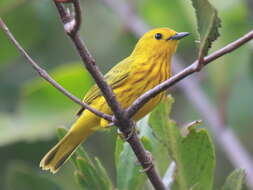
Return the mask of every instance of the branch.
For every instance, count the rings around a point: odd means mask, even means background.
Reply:
[[[192,64],[179,73],[170,78],[159,85],[148,91],[137,99],[127,110],[128,116],[132,116],[149,100],[161,92],[167,89],[184,78],[194,73],[199,71],[198,65],[198,61],[196,61]],[[119,3],[114,0],[102,0],[103,2],[119,15],[120,19],[124,21],[125,26],[134,34],[138,37],[142,35],[149,27],[145,22],[132,11],[130,7],[127,3]],[[248,33],[244,35],[244,36],[222,48],[208,56],[204,58],[203,63],[204,66],[218,58],[238,48],[253,38],[253,30]],[[138,27],[137,22],[139,25]]]
[[[253,162],[251,157],[247,151],[243,146],[234,132],[225,124],[223,119],[219,115],[217,110],[208,99],[208,98],[201,89],[197,79],[195,76],[192,76],[190,80],[183,80],[179,85],[180,89],[185,92],[185,95],[202,116],[212,131],[216,139],[223,149],[227,156],[227,157],[236,168],[241,168],[245,169],[246,173],[246,182],[249,188],[253,190]],[[176,61],[175,72],[179,71],[183,68],[179,65],[183,65],[181,61],[178,57]]]
[[[152,98],[162,92],[166,90],[178,82],[194,73],[199,71],[198,62],[199,61],[196,61],[182,71],[158,85],[152,89],[141,95],[127,110],[128,115],[131,117],[146,103]],[[202,64],[203,67],[207,65],[207,64],[224,55],[238,48],[244,44],[252,39],[253,39],[253,30],[252,30],[237,40],[218,50],[211,54],[211,55],[204,57]]]
[[[227,157],[236,168],[244,168],[246,172],[246,182],[249,188],[253,189],[253,163],[251,158],[249,154],[245,149],[236,135],[232,130],[226,127],[222,120],[219,116],[217,110],[212,105],[209,101],[208,98],[201,89],[196,78],[197,77],[192,76],[190,80],[183,80],[179,85],[180,89],[181,89],[192,104],[199,112],[206,121],[207,121],[210,128],[213,132],[218,142],[221,146],[227,155]],[[115,0],[101,0],[116,13],[123,22],[126,27],[137,37],[141,36],[150,26],[147,26],[143,20],[131,10],[130,6],[126,3],[119,3]],[[177,55],[174,59],[177,65],[173,64],[177,73],[182,70],[182,62]],[[226,46],[227,50],[228,51],[224,53],[228,53],[234,49],[232,48],[235,44],[231,43],[229,47]],[[240,46],[247,40],[248,40],[249,35],[242,41],[238,42]],[[210,62],[215,57],[209,57]],[[139,25],[140,27],[136,26],[136,23],[140,23]],[[239,154],[234,155],[234,152],[238,152]]]
[[[78,32],[80,30],[81,22],[81,13],[82,11],[80,6],[80,2],[77,0],[54,0],[54,2],[57,8],[64,26],[64,29],[67,34],[71,36],[75,36]],[[66,11],[65,10],[64,6],[60,3],[72,3],[75,11],[74,12],[74,16],[70,14],[70,10]]]
[[[80,23],[80,21],[75,21],[73,22],[73,18],[71,16],[65,9],[62,4],[57,2],[57,0],[53,0],[57,8],[62,22],[64,27],[65,31],[68,35],[74,44],[78,53],[82,59],[83,63],[86,68],[90,73],[98,86],[103,94],[108,104],[112,109],[113,113],[115,110],[115,114],[116,118],[121,118],[123,114],[124,115],[123,111],[121,107],[117,101],[115,95],[112,90],[112,89],[106,82],[103,75],[99,69],[95,62],[95,60],[90,53],[85,44],[81,39],[78,30],[77,32],[73,32],[76,27],[77,23]],[[79,8],[76,9],[76,5],[80,6],[79,3],[77,4],[78,0],[73,0],[73,4],[75,1],[75,12],[82,10]],[[69,23],[74,23],[74,24],[71,29],[65,29],[68,27],[65,27],[71,24]]]
[[[73,101],[81,106],[86,109],[90,111],[98,116],[110,121],[112,121],[112,116],[109,115],[101,112],[91,107],[87,104],[83,102],[79,99],[73,95],[65,89],[58,83],[43,69],[31,58],[18,42],[9,30],[8,28],[2,19],[0,17],[0,26],[4,32],[10,40],[19,51],[22,57],[23,56],[28,62],[28,63],[32,65],[32,66],[42,78],[43,78],[58,90]]]
[[[78,20],[73,21],[70,14],[66,12],[62,4],[57,2],[57,0],[53,0],[58,10],[59,14],[64,26],[66,32],[74,44],[87,70],[89,71],[103,95],[107,103],[113,112],[115,117],[113,121],[115,125],[119,127],[120,131],[123,133],[133,150],[155,189],[160,190],[166,190],[166,189],[158,173],[152,163],[149,162],[149,157],[146,152],[137,135],[133,128],[135,128],[134,123],[126,114],[125,110],[122,109],[119,103],[116,99],[116,97],[111,88],[106,82],[103,75],[100,71],[93,58],[84,43],[81,39],[78,31],[75,31],[76,25],[81,22]],[[73,0],[74,5],[75,15],[77,14],[81,15],[80,10],[81,12],[79,1],[77,0]],[[70,30],[66,30],[66,26],[71,23],[75,23],[71,26]],[[75,19],[80,19],[80,17],[75,17]]]

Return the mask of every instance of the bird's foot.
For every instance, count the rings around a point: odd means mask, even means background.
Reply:
[[[127,141],[132,138],[132,136],[135,134],[136,130],[136,126],[135,128],[136,124],[135,121],[131,128],[129,133],[126,135],[122,132],[121,131],[118,127],[117,132],[120,137],[123,141]]]
[[[148,151],[146,151],[146,160],[144,164],[145,164],[145,168],[144,168],[141,170],[139,171],[143,173],[148,171],[149,170],[154,166],[153,163],[153,159],[152,154]]]

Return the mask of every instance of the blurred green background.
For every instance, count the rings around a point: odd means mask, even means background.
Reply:
[[[22,185],[13,173],[20,170],[30,172],[41,178],[40,184],[47,183],[47,180],[60,182],[62,189],[78,189],[72,174],[73,169],[69,163],[58,173],[53,177],[49,173],[41,171],[38,166],[41,158],[56,142],[55,128],[64,126],[68,128],[74,120],[79,107],[41,79],[28,63],[24,60],[0,30],[0,182],[0,190],[22,189]],[[79,58],[70,41],[64,33],[53,3],[49,0],[39,1],[17,0],[0,0],[0,15],[4,20],[17,39],[35,60],[44,68],[61,84],[68,90],[81,99],[93,83],[91,78],[82,65]],[[202,88],[219,111],[226,123],[236,132],[247,149],[253,157],[253,146],[252,142],[253,126],[253,44],[252,42],[229,54],[211,64],[198,75],[201,81]],[[116,14],[103,4],[101,0],[89,1],[85,0],[81,2],[84,11],[81,35],[99,66],[104,73],[119,61],[129,55],[135,43],[136,39],[123,24]],[[129,1],[139,15],[152,27],[169,27],[179,31],[192,32],[191,36],[181,42],[177,53],[190,65],[197,57],[197,37],[195,15],[190,1],[152,0]],[[253,8],[250,0],[235,0],[227,1],[211,0],[212,4],[218,9],[222,24],[220,31],[221,36],[213,45],[212,51],[220,48],[252,29],[253,25]],[[114,179],[115,175],[114,160],[115,136],[115,130],[103,133],[99,132],[92,136],[84,145],[86,150],[92,155],[98,156]],[[191,121],[201,118],[191,104],[179,90],[175,89],[171,92],[176,101],[173,108],[172,118],[176,120],[182,126]],[[216,145],[217,162],[216,175],[216,185],[220,186],[228,173],[233,169],[223,151]]]

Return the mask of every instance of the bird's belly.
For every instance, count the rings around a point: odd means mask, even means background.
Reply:
[[[154,108],[160,101],[164,95],[166,93],[161,93],[150,100],[134,115],[133,119],[137,121],[142,118],[147,114],[154,109]]]
[[[131,106],[133,102],[143,94],[154,87],[154,86],[158,85],[160,81],[152,81],[152,85],[151,83],[145,84],[138,84],[132,85],[133,89],[131,89],[131,84],[129,88],[127,89],[121,89],[117,90],[117,89],[114,91],[116,95],[117,99],[123,108],[126,109],[130,106]],[[138,120],[140,119],[150,112],[160,101],[164,94],[164,92],[163,92],[151,99],[135,114],[133,118],[134,120]]]
[[[116,95],[116,97],[120,104],[122,108],[126,109],[127,108],[140,96],[144,93],[139,90],[132,91],[130,90],[128,91],[123,89],[117,90],[117,89],[113,91]],[[160,101],[164,94],[164,92],[163,92],[151,99],[134,115],[133,119],[137,121],[138,120],[140,119],[150,112]],[[94,102],[97,105],[93,107],[96,107],[101,111],[108,114],[112,114],[112,112],[105,100],[104,97],[101,97],[97,99],[96,103]]]
[[[116,96],[116,97],[122,108],[126,109],[130,106],[131,106],[133,102],[143,94],[165,80],[169,77],[169,73],[167,72],[167,68],[164,68],[165,73],[163,75],[159,72],[154,72],[151,74],[146,73],[146,75],[141,78],[143,80],[132,80],[132,77],[129,77],[129,80],[128,80],[120,87],[113,90]],[[143,117],[147,114],[159,103],[163,96],[164,96],[165,92],[163,92],[148,101],[133,117],[133,119],[137,121]],[[94,106],[97,107],[101,111],[108,114],[112,114],[112,112],[105,100],[104,97],[101,97],[97,99],[98,103],[99,106]]]

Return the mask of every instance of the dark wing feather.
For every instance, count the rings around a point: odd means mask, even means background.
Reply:
[[[127,58],[125,59],[116,65],[105,75],[105,79],[108,84],[114,89],[116,88],[125,82],[128,77],[131,70],[132,60],[133,59]],[[87,93],[82,101],[88,104],[91,104],[93,100],[103,95],[97,85],[94,85]],[[79,117],[85,109],[83,108],[81,108],[77,114]]]

